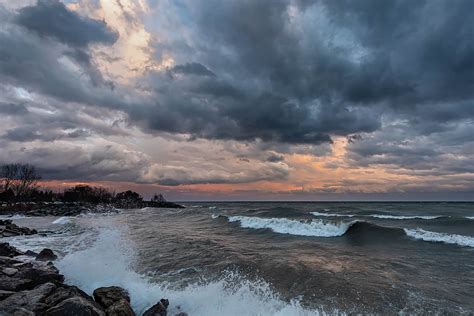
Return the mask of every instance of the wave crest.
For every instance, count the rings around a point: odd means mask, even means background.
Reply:
[[[245,228],[262,229],[270,229],[277,233],[305,236],[328,237],[332,237],[341,236],[346,233],[350,226],[356,222],[328,222],[321,220],[302,221],[286,219],[287,218],[265,218],[242,216],[227,216],[229,222],[240,222],[241,227]]]
[[[455,244],[460,246],[469,247],[474,247],[474,237],[467,236],[455,234],[451,234],[434,232],[424,230],[420,228],[415,229],[404,229],[406,235],[410,237],[415,239],[420,240],[431,242],[438,242],[450,244]]]

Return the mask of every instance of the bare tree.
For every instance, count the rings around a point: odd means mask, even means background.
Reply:
[[[28,194],[35,187],[37,183],[41,178],[33,165],[25,164],[5,164],[0,167],[0,178],[4,192],[10,189],[15,193],[16,198],[22,197]]]

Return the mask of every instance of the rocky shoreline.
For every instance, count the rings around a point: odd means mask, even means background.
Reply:
[[[10,215],[19,214],[27,216],[75,216],[87,213],[116,213],[123,209],[141,208],[145,207],[164,208],[185,208],[182,206],[172,202],[161,202],[161,203],[146,201],[148,202],[143,201],[139,203],[121,204],[90,203],[80,202],[37,202],[27,202],[8,204],[0,204],[0,215]]]
[[[130,296],[125,289],[114,286],[102,287],[95,289],[92,297],[74,285],[65,285],[63,276],[52,262],[58,258],[51,249],[43,249],[39,254],[32,251],[23,252],[5,242],[0,244],[0,316],[6,315],[27,316],[34,315],[57,316],[61,315],[82,316],[136,316],[131,306]],[[167,316],[169,303],[168,299],[161,299],[142,314],[146,316]],[[13,224],[10,220],[0,221],[0,227],[9,227],[7,231],[12,231],[9,236],[14,233],[18,235],[25,234],[36,234],[35,230]],[[175,316],[186,316],[186,313],[179,313]]]

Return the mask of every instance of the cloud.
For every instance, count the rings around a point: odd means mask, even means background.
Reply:
[[[38,0],[37,4],[33,6],[28,6],[20,9],[15,21],[20,25],[43,36],[53,37],[59,41],[72,47],[78,47],[83,48],[91,44],[99,43],[106,44],[112,44],[118,39],[118,34],[112,30],[102,21],[83,17],[72,11],[68,10],[64,4],[58,0]]]
[[[188,63],[181,65],[177,65],[171,68],[169,72],[180,74],[188,74],[200,76],[211,76],[211,77],[215,76],[215,74],[200,63]]]
[[[447,1],[374,1],[276,0],[246,1],[188,0],[173,2],[83,1],[66,5],[58,1],[41,0],[34,4],[12,9],[8,4],[0,8],[0,78],[2,93],[0,100],[1,142],[10,150],[47,148],[45,142],[53,142],[57,153],[73,152],[83,159],[73,166],[89,179],[109,178],[170,185],[206,183],[239,183],[265,181],[292,181],[297,184],[312,182],[299,172],[310,168],[306,157],[300,165],[293,162],[298,155],[316,157],[319,170],[379,168],[408,188],[399,177],[423,177],[458,176],[451,183],[465,184],[465,175],[474,173],[468,158],[472,156],[474,108],[474,45],[472,39],[474,4],[471,0]],[[94,157],[76,149],[86,139],[94,143],[105,142],[112,148],[86,147],[99,155]],[[155,152],[154,145],[142,140],[149,137],[174,154]],[[91,161],[106,161],[107,154],[112,159],[104,164],[104,174],[91,167]],[[329,191],[351,186],[352,178],[325,188]],[[139,165],[139,171],[130,173],[125,170],[133,161]],[[59,168],[57,178],[69,173],[69,169]],[[197,152],[204,158],[187,162]],[[189,146],[186,155],[173,152]],[[341,138],[347,143],[343,151],[338,142]],[[119,150],[128,150],[125,158],[118,154]],[[202,145],[209,150],[197,151]],[[379,183],[368,186],[377,189]],[[448,185],[437,181],[442,188]],[[160,161],[162,156],[171,161]]]

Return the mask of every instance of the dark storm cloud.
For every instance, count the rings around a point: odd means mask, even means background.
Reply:
[[[29,111],[28,110],[24,105],[20,104],[16,104],[10,103],[0,102],[0,113],[6,115],[20,115],[25,114]]]
[[[119,36],[113,31],[102,21],[92,19],[81,16],[65,7],[65,5],[58,0],[38,0],[37,4],[20,9],[16,19],[17,23],[40,35],[53,37],[61,42],[74,47],[84,47],[94,43],[98,43],[113,44]]]
[[[200,63],[188,63],[181,65],[177,65],[171,68],[170,72],[175,73],[190,74],[194,75],[203,76],[215,76],[215,74]]]
[[[194,137],[213,139],[258,140],[298,144],[319,144],[331,141],[331,137],[373,132],[381,128],[381,119],[387,112],[412,121],[419,131],[429,132],[439,120],[453,121],[473,115],[472,108],[474,73],[472,29],[474,11],[472,1],[457,1],[454,5],[441,1],[426,2],[398,1],[389,2],[369,1],[279,1],[192,1],[178,8],[186,12],[188,30],[193,39],[192,43],[178,35],[168,42],[163,40],[155,47],[157,56],[172,54],[179,63],[167,71],[178,76],[150,73],[141,83],[153,92],[150,100],[124,99],[123,94],[133,95],[133,91],[123,90],[116,93],[90,89],[77,82],[56,62],[57,58],[32,38],[3,34],[2,73],[42,92],[65,100],[119,109],[128,114],[132,124],[137,123],[149,132],[189,133]],[[41,1],[34,6],[21,9],[14,20],[32,32],[51,37],[74,48],[63,52],[83,68],[92,86],[113,89],[117,84],[103,79],[86,48],[91,43],[112,44],[117,36],[103,22],[79,16],[57,1]],[[24,67],[26,58],[34,60],[28,68]],[[19,50],[35,54],[22,57]]]

